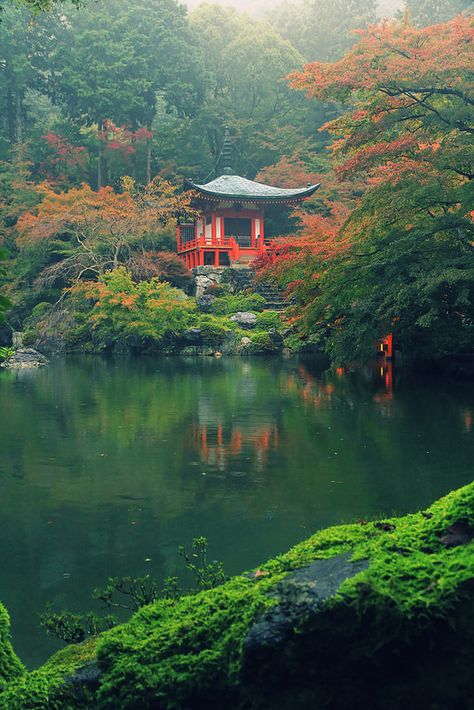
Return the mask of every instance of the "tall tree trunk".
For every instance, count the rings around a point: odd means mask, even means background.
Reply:
[[[9,143],[13,146],[16,142],[15,102],[16,94],[16,85],[14,72],[9,59],[6,59],[4,73],[6,81],[6,103]]]
[[[98,153],[97,176],[97,183],[98,189],[104,186],[105,182],[105,172],[104,141],[103,120],[99,118],[98,123]]]
[[[154,118],[156,114],[156,96],[155,91],[151,90],[147,96],[147,107],[145,116],[146,120],[146,128],[151,135],[152,132],[152,127]],[[148,185],[151,181],[152,175],[152,135],[146,139],[146,182]]]
[[[102,186],[103,177],[102,176],[102,120],[98,120],[98,131],[97,135],[98,145],[98,152],[97,173],[97,187],[99,190]]]
[[[12,146],[15,142],[15,132],[14,109],[14,104],[11,86],[9,86],[7,90],[7,95],[6,99],[7,107],[8,129],[9,141]]]
[[[6,103],[8,127],[8,131],[9,141],[12,146],[15,142],[15,126],[14,95],[14,91],[13,87],[14,83],[8,60],[6,60],[5,73],[7,83],[6,98]]]
[[[152,141],[152,137],[148,135],[146,142],[146,182],[148,185],[151,181],[151,161]],[[151,128],[152,122],[150,117],[147,121],[147,129],[151,134]]]
[[[16,143],[23,143],[23,132],[22,109],[21,93],[17,90],[15,93],[15,135]]]

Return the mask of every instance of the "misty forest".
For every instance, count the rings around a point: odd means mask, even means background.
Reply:
[[[0,0],[0,553],[0,710],[43,708],[156,708],[166,710],[472,710],[474,649],[474,486],[472,482],[474,411],[474,121],[474,5],[463,0]]]

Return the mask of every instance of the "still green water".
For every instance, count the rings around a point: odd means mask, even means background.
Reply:
[[[414,510],[471,479],[473,455],[471,431],[474,395],[465,384],[413,379],[391,385],[390,374],[376,369],[354,374],[323,371],[316,361],[297,359],[152,359],[109,361],[98,358],[76,358],[35,371],[0,372],[0,425],[1,555],[0,597],[11,613],[14,648],[32,666],[62,645],[38,629],[38,615],[48,602],[80,612],[94,608],[88,593],[111,576],[152,574],[161,577],[178,573],[182,566],[177,549],[201,534],[209,539],[211,557],[222,560],[229,575],[253,567],[326,525],[377,515]]]

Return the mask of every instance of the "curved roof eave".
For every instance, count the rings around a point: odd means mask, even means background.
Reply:
[[[238,180],[235,191],[227,191],[219,189],[211,189],[212,182],[216,182],[219,178],[205,185],[196,184],[190,178],[184,181],[185,189],[193,189],[205,196],[208,196],[223,200],[233,200],[257,202],[281,202],[305,199],[310,196],[320,187],[320,183],[315,184],[304,188],[291,189],[285,188],[276,188],[235,176]],[[241,181],[245,181],[246,192],[239,192],[238,188]],[[252,186],[255,186],[256,190],[252,192]]]

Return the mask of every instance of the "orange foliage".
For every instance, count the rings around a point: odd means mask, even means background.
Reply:
[[[309,172],[304,162],[296,155],[284,156],[274,165],[262,169],[256,177],[256,180],[274,186],[286,188],[292,188],[299,187],[308,183],[313,184],[320,182],[320,174],[313,172]]]
[[[156,178],[141,192],[134,191],[134,184],[129,180],[125,182],[126,190],[118,194],[109,186],[101,188],[96,192],[84,183],[81,187],[57,193],[45,182],[37,188],[43,199],[34,209],[23,214],[19,219],[17,225],[17,242],[20,247],[30,246],[68,232],[72,232],[79,242],[102,240],[121,241],[129,237],[143,236],[183,212],[189,211],[189,198],[186,194],[178,195],[174,187],[161,178]]]
[[[386,22],[358,32],[362,38],[341,60],[331,63],[316,62],[307,65],[301,73],[295,72],[291,77],[293,87],[304,90],[312,97],[333,99],[336,93],[343,99],[344,92],[357,90],[376,89],[385,85],[388,96],[393,99],[393,105],[398,106],[400,102],[409,102],[410,97],[405,94],[404,87],[414,81],[420,90],[425,87],[453,94],[463,85],[463,77],[468,67],[472,65],[472,49],[474,37],[473,19],[460,16],[446,23],[418,29],[404,23]],[[367,120],[363,112],[351,115],[353,120]],[[449,77],[449,90],[442,82]],[[433,88],[433,77],[437,80]],[[338,119],[331,124],[337,124]]]
[[[304,273],[312,278],[318,278],[318,272],[313,270],[319,268],[324,262],[346,251],[350,245],[350,240],[341,234],[341,230],[351,211],[349,207],[340,202],[326,203],[327,209],[327,214],[312,214],[302,210],[294,211],[299,221],[300,230],[296,236],[282,237],[275,240],[275,250],[259,260],[256,267],[262,277],[285,281],[293,273]],[[296,278],[286,287],[291,291],[301,283],[301,278]]]
[[[337,168],[339,176],[346,178],[362,173],[371,177],[373,168],[409,160],[408,167],[412,169],[414,160],[421,165],[435,161],[438,153],[452,151],[456,144],[462,150],[454,132],[471,134],[469,107],[473,105],[472,92],[472,48],[474,37],[474,18],[458,17],[447,23],[416,29],[403,22],[386,22],[360,32],[361,39],[342,59],[330,64],[319,62],[308,64],[302,72],[292,74],[290,78],[293,87],[307,92],[309,97],[351,103],[351,111],[326,124],[320,130],[330,130],[337,138],[332,147],[335,158],[342,157],[344,161]]]

